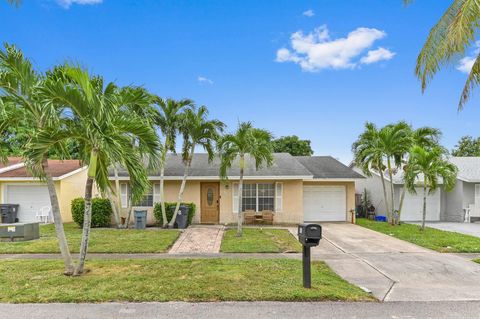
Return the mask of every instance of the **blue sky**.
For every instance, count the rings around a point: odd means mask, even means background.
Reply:
[[[457,104],[466,74],[456,68],[468,69],[469,55],[437,76],[422,96],[418,80],[414,76],[415,59],[430,29],[451,2],[419,0],[407,8],[399,0],[344,1],[332,0],[252,0],[170,1],[98,0],[25,0],[22,6],[16,9],[0,1],[0,41],[17,44],[42,71],[67,59],[79,62],[109,80],[122,85],[132,84],[141,85],[164,97],[182,98],[187,97],[208,106],[212,116],[222,120],[234,131],[238,121],[251,120],[256,126],[268,129],[278,136],[294,134],[311,140],[316,155],[331,155],[347,163],[351,158],[351,145],[363,128],[365,121],[372,121],[380,125],[404,119],[415,126],[429,125],[443,130],[443,145],[451,148],[462,135],[479,135],[480,109],[476,95],[462,112],[457,112]]]

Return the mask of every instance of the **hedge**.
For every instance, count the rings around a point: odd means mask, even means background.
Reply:
[[[110,202],[108,199],[96,198],[92,198],[92,220],[91,227],[107,227],[111,225],[111,220],[112,210]],[[83,226],[84,212],[85,202],[84,198],[77,198],[71,201],[71,206],[72,216],[75,223],[81,227]]]
[[[166,215],[168,220],[169,222],[173,216],[174,211],[177,203],[175,202],[165,202]],[[162,211],[160,203],[156,203],[154,207],[154,215],[156,220],[159,225],[163,225]],[[188,220],[188,225],[190,225],[192,221],[196,211],[196,205],[193,203],[181,203],[181,205],[185,205],[185,206],[189,207]]]

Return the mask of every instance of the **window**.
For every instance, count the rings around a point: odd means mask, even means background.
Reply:
[[[269,210],[273,211],[274,209],[275,193],[275,185],[273,184],[257,184],[258,186],[258,211]]]
[[[245,184],[244,182],[243,186],[243,190],[242,195],[243,193],[242,202],[242,207],[243,211],[250,210],[256,210],[256,184]]]
[[[143,196],[141,200],[137,202],[134,206],[147,207],[153,207],[153,193],[152,188],[150,188],[147,193]]]
[[[282,183],[243,183],[242,202],[242,207],[243,211],[252,210],[259,212],[266,210],[270,210],[274,211],[277,205],[279,209],[281,209],[282,193],[283,192]],[[233,184],[233,212],[238,213],[238,183]]]
[[[128,184],[124,183],[123,183],[121,184],[120,185],[120,191],[121,207],[123,208],[127,208],[129,203]]]

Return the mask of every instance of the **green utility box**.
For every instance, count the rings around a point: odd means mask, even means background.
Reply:
[[[0,241],[4,242],[25,241],[39,239],[40,235],[39,228],[39,222],[33,222],[31,223],[20,223],[0,224]]]

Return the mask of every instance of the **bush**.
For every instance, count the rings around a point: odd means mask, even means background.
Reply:
[[[165,202],[166,215],[168,220],[169,222],[173,216],[174,210],[175,210],[176,202]],[[163,225],[162,211],[160,203],[156,203],[154,209],[154,215],[156,220],[159,225]],[[188,219],[188,225],[190,225],[192,221],[195,214],[196,209],[196,205],[193,203],[181,203],[181,205],[185,205],[189,208]]]
[[[92,198],[92,220],[91,227],[106,227],[110,226],[111,222],[112,208],[109,200],[100,198]],[[72,201],[71,206],[72,216],[75,223],[81,227],[83,226],[85,202],[84,198],[77,198]]]

